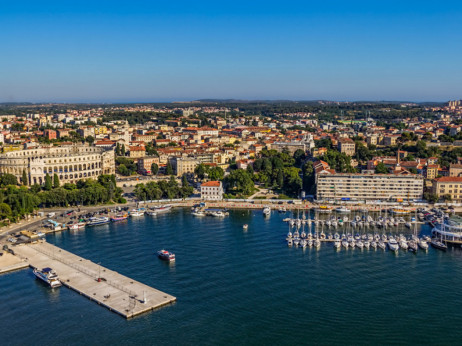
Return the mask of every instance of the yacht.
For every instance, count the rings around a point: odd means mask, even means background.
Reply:
[[[420,239],[418,242],[418,246],[423,250],[428,250],[428,242],[424,239]]]
[[[106,224],[110,222],[110,221],[109,217],[104,217],[105,216],[101,217],[93,217],[89,218],[87,224],[86,222],[86,226],[94,226]]]
[[[386,249],[386,245],[384,241],[383,240],[379,240],[377,243],[378,247],[384,250]]]
[[[334,241],[334,248],[338,249],[342,246],[341,245],[340,239],[339,241],[338,239]]]
[[[440,250],[445,251],[447,250],[447,244],[446,246],[443,242],[436,238],[433,238],[431,242],[432,247],[433,247]]]
[[[203,210],[198,209],[194,209],[191,213],[191,215],[199,217],[206,216],[205,212],[201,211]],[[149,214],[149,210],[148,213],[147,211],[148,215],[150,215],[152,214]]]
[[[408,243],[409,251],[416,253],[418,249],[418,245],[416,241],[414,240],[410,240]]]
[[[287,241],[288,247],[292,247],[293,245],[293,239],[292,238],[288,238]]]
[[[51,268],[47,267],[40,270],[36,268],[34,268],[33,272],[36,277],[46,283],[52,288],[60,287],[62,285],[59,279],[57,274]]]
[[[164,250],[161,250],[157,252],[157,256],[161,259],[170,262],[175,261],[175,254],[172,253],[168,251]]]
[[[339,207],[335,209],[336,212],[341,213],[349,213],[352,211],[346,207],[342,206],[344,207]]]
[[[155,207],[152,209],[157,213],[155,214],[165,213],[171,210],[172,208],[172,206],[170,205],[163,205]]]
[[[346,248],[350,247],[349,246],[348,240],[347,239],[343,239],[342,242],[342,246]]]
[[[399,246],[398,242],[393,238],[395,237],[390,237],[389,241],[388,242],[388,246],[391,252],[392,251],[397,252],[399,250]]]
[[[375,240],[370,242],[370,246],[374,249],[377,249],[377,243]]]
[[[315,239],[314,242],[314,247],[318,249],[319,249],[321,245],[321,241],[319,239]]]
[[[363,249],[364,245],[364,244],[361,240],[357,240],[359,241],[356,241],[356,246],[361,249]]]
[[[306,239],[302,239],[300,242],[300,246],[304,249],[305,247],[306,249],[307,243]]]
[[[404,250],[408,250],[409,248],[407,241],[405,240],[400,239],[399,244],[400,248],[402,248]]]
[[[263,210],[263,216],[266,216],[264,217],[270,216],[271,212],[271,209],[269,207],[265,207]]]
[[[223,211],[219,210],[212,212],[208,215],[210,215],[214,217],[225,217],[226,215]]]

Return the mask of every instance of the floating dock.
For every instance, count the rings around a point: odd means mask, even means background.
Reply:
[[[42,268],[49,267],[56,271],[62,284],[70,288],[114,312],[128,319],[160,307],[174,302],[177,298],[136,281],[62,249],[44,241],[33,244],[16,245],[13,249],[16,255],[20,257],[32,267]]]

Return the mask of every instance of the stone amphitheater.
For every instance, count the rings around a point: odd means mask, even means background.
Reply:
[[[52,177],[56,173],[63,184],[67,182],[74,183],[79,179],[96,178],[102,174],[114,174],[115,170],[114,151],[98,147],[94,147],[82,145],[75,145],[73,146],[30,149],[9,152],[0,155],[0,174],[9,173],[15,175],[19,182],[23,175],[23,171],[27,172],[29,184],[43,184],[47,173]]]

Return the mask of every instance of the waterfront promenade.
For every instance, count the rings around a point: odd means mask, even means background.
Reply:
[[[31,266],[39,268],[50,267],[56,271],[63,284],[88,298],[128,319],[176,301],[175,297],[155,289],[109,269],[43,241],[37,243],[20,245],[13,247],[14,253],[20,258]]]

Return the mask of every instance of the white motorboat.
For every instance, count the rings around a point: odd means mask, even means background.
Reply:
[[[244,224],[243,226],[243,230],[248,230],[248,224]]]
[[[265,207],[263,210],[263,214],[265,217],[270,216],[271,212],[271,211],[270,207]]]
[[[130,217],[139,217],[144,216],[145,212],[145,210],[141,209],[132,209],[129,213]]]
[[[418,242],[418,246],[423,250],[428,250],[429,246],[428,247],[428,242],[424,239],[420,239]]]
[[[402,248],[404,250],[408,250],[409,248],[408,244],[406,240],[400,240],[399,244],[400,248]]]
[[[408,244],[409,251],[416,253],[418,249],[418,245],[416,241],[412,239],[412,240],[409,241]]]
[[[343,239],[342,242],[342,246],[346,248],[350,247],[349,246],[349,242],[345,239]]]
[[[346,207],[342,206],[343,207],[339,207],[335,209],[336,212],[341,213],[349,213],[352,211]]]
[[[397,252],[399,250],[399,246],[398,242],[393,238],[395,237],[390,237],[389,241],[388,242],[388,246],[391,252],[392,251]]]
[[[364,244],[361,240],[357,240],[359,241],[356,241],[356,246],[361,249],[363,249],[364,245]]]
[[[342,246],[341,245],[340,239],[339,241],[338,239],[334,241],[334,248],[338,249]]]
[[[321,246],[321,241],[319,239],[315,239],[314,242],[314,244],[313,244],[316,249],[319,249]]]
[[[386,245],[384,241],[383,240],[379,240],[377,243],[377,246],[382,249],[384,250],[386,249]]]
[[[48,267],[47,267],[40,270],[36,268],[33,271],[34,275],[39,279],[46,283],[47,284],[52,288],[60,287],[62,285],[60,281],[58,276],[55,271]]]

